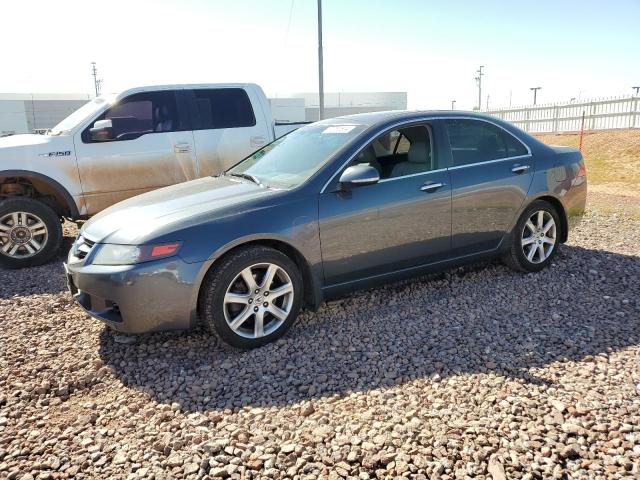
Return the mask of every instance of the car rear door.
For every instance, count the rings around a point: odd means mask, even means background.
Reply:
[[[227,169],[263,146],[269,143],[272,133],[261,112],[253,108],[259,105],[259,100],[253,90],[236,87],[220,88],[194,88],[186,91],[191,103],[194,122],[194,136],[200,177],[215,175]]]
[[[491,250],[497,248],[501,240],[509,230],[526,196],[532,180],[533,165],[530,151],[526,145],[509,132],[495,124],[481,119],[456,118],[444,120],[452,158],[450,172],[452,191],[452,255],[456,257]]]
[[[403,129],[397,129],[381,136],[360,152],[351,163],[368,163],[382,172],[381,180],[375,184],[352,188],[348,191],[340,191],[336,180],[329,184],[319,198],[320,233],[326,286],[333,286],[439,261],[448,257],[450,248],[451,220],[451,193],[448,169],[442,167],[432,125],[425,124],[412,127],[423,129],[430,144],[427,148],[419,146],[419,135],[413,135],[414,141],[406,152],[398,151],[397,145],[389,145],[389,140],[379,141],[387,135],[403,138]],[[334,178],[339,178],[346,165]],[[419,161],[408,162],[410,156]],[[423,168],[419,163],[424,155]],[[385,161],[394,163],[385,166]]]
[[[140,193],[196,178],[196,162],[193,137],[186,113],[180,107],[174,90],[135,93],[117,102],[97,118],[86,128],[74,137],[78,166],[86,209],[85,214],[92,215],[115,203]],[[110,140],[92,141],[90,131],[95,121],[111,118],[114,138]]]

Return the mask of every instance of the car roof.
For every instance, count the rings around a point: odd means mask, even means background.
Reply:
[[[320,123],[333,124],[341,124],[348,123],[369,126],[373,126],[395,120],[401,121],[405,120],[408,121],[434,117],[443,118],[457,118],[462,117],[484,119],[496,122],[497,118],[489,115],[476,112],[457,110],[416,110],[412,111],[398,110],[392,110],[390,111],[369,112],[342,116],[324,120]]]

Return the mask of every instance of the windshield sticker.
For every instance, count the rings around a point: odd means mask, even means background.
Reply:
[[[322,131],[322,134],[342,134],[351,132],[356,126],[354,125],[339,125],[335,126],[331,126]]]

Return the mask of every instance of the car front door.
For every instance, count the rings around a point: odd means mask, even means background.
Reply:
[[[440,158],[431,125],[423,124],[394,130],[383,134],[362,150],[351,163],[368,163],[380,172],[380,181],[370,185],[341,189],[337,181],[332,181],[320,196],[319,203],[320,233],[325,281],[328,287],[430,263],[447,258],[450,248],[451,220],[451,195],[449,173],[439,162]]]
[[[452,159],[450,170],[452,190],[452,255],[456,257],[495,249],[508,231],[527,194],[532,178],[533,164],[529,149],[521,141],[501,127],[487,121],[471,119],[450,119],[445,121]]]
[[[117,202],[147,191],[197,178],[197,169],[192,132],[174,91],[154,91],[133,94],[117,102],[74,138],[85,205],[84,215],[92,215]],[[97,120],[111,120],[112,134],[108,139],[92,140],[90,130]]]
[[[268,125],[261,112],[254,112],[253,105],[259,105],[258,99],[252,90],[233,88],[207,88],[187,90],[186,94],[190,96],[194,121],[194,133],[200,177],[215,175],[229,168],[268,143],[271,136]]]

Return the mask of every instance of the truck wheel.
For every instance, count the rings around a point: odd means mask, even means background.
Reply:
[[[57,252],[63,236],[61,222],[56,213],[48,206],[34,199],[22,197],[13,197],[0,201],[0,267],[14,269],[40,265],[48,261]]]

